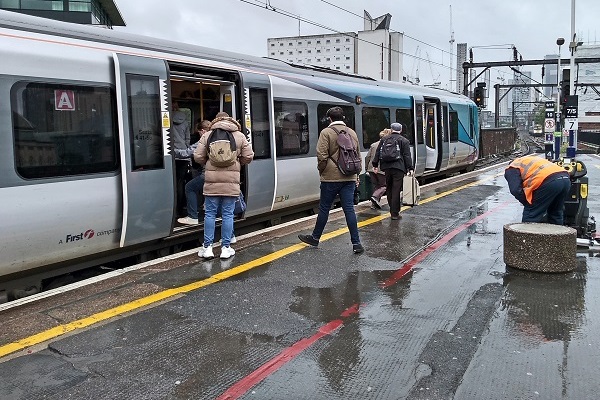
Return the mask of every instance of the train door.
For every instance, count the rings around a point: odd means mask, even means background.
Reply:
[[[425,111],[425,141],[426,157],[425,170],[436,170],[438,163],[438,153],[439,149],[438,136],[438,127],[437,123],[438,117],[437,108],[435,104],[429,103],[424,103]]]
[[[423,98],[419,96],[414,96],[414,118],[415,140],[414,151],[415,173],[418,177],[423,174],[425,170],[427,155],[424,137],[425,137],[425,126],[424,122],[425,118],[425,106]]]
[[[173,160],[169,150],[170,146],[169,130],[170,126],[170,117],[168,95],[167,64],[162,60],[119,54],[114,54],[120,144],[121,174],[123,197],[122,227],[120,245],[122,247],[168,236],[172,227],[174,204],[174,181]]]
[[[450,154],[449,133],[449,121],[448,106],[447,102],[441,102],[440,106],[441,110],[439,125],[440,129],[441,149],[442,147],[440,170],[444,170],[448,168],[449,158]]]
[[[246,217],[272,211],[275,200],[275,194],[277,183],[276,178],[274,125],[273,118],[271,82],[268,76],[253,73],[243,72],[242,74],[244,93],[244,113],[243,118],[247,136],[251,143],[254,153],[254,159],[247,167],[247,207]]]

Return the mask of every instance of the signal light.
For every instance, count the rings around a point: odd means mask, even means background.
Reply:
[[[481,108],[484,107],[485,96],[484,95],[484,87],[480,86],[478,86],[474,88],[474,96],[473,100],[477,106]]]

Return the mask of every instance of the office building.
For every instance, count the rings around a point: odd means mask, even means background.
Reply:
[[[397,81],[402,81],[402,64],[403,34],[396,32],[390,32],[389,26],[391,19],[391,15],[387,14],[374,19],[365,11],[364,31],[317,35],[271,38],[267,39],[267,53],[269,57],[295,64],[310,65],[326,68],[342,72],[363,75],[378,79]]]
[[[464,77],[463,63],[467,61],[467,43],[457,43],[457,52],[456,85],[456,92],[462,94],[464,90],[464,84],[465,86]]]

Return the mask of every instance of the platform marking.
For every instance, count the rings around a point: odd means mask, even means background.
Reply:
[[[57,326],[19,340],[0,346],[0,358],[10,354],[50,340],[76,330],[85,328],[117,316],[125,314],[198,289],[235,276],[257,267],[268,263],[311,246],[303,243],[298,243],[219,273],[205,279],[172,289],[167,289],[109,309],[75,321]],[[466,188],[479,185],[503,174],[496,174],[424,199],[419,204],[425,204]],[[390,217],[387,213],[359,222],[357,226],[361,227],[376,223]],[[348,228],[344,227],[325,234],[321,237],[321,241],[332,239],[348,232]],[[400,209],[405,210],[412,207],[406,206]]]
[[[277,355],[240,380],[230,387],[222,394],[215,399],[220,400],[234,400],[239,398],[244,395],[255,386],[289,362],[321,338],[331,335],[344,326],[344,319],[359,313],[359,304],[354,304],[342,312],[339,318],[324,325],[311,337],[302,339],[283,350]],[[386,288],[395,284],[429,255],[452,239],[467,228],[493,213],[509,205],[510,201],[507,201],[457,227],[429,246],[423,249],[390,277],[379,286],[382,288]]]

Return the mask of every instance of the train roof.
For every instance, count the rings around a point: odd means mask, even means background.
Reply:
[[[257,68],[262,70],[319,77],[372,85],[388,88],[396,88],[400,86],[414,95],[420,95],[426,97],[447,97],[470,102],[471,100],[462,95],[437,88],[430,88],[403,83],[378,80],[368,77],[346,73],[315,66],[290,64],[283,61],[264,57],[259,57],[206,47],[108,29],[102,26],[86,25],[71,23],[38,17],[4,10],[0,10],[0,28],[12,29],[30,32],[128,47],[151,51],[158,51],[162,53],[210,60],[233,66]]]

